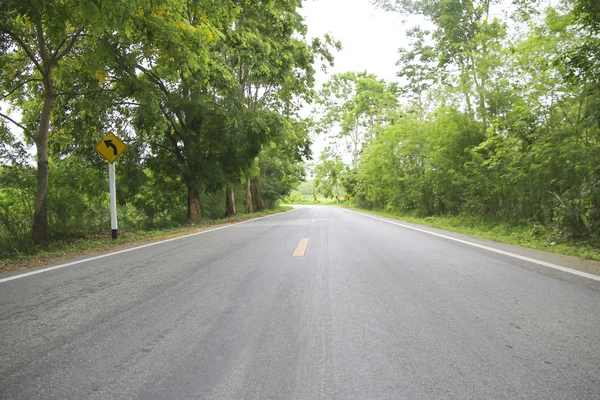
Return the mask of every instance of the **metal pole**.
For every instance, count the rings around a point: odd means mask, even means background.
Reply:
[[[116,197],[116,188],[115,167],[115,163],[109,163],[109,179],[110,201],[110,209],[111,225],[111,229],[112,239],[114,240],[118,238],[117,210]]]

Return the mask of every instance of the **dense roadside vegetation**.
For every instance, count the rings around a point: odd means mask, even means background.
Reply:
[[[411,15],[421,15],[428,21],[429,27],[412,27],[408,32],[413,45],[399,51],[397,84],[389,84],[365,72],[338,74],[321,90],[315,115],[321,130],[331,136],[332,147],[326,151],[333,154],[320,160],[315,169],[315,182],[326,182],[317,188],[320,193],[330,196],[332,187],[339,184],[365,208],[436,221],[462,221],[464,226],[500,227],[506,234],[528,232],[531,238],[556,246],[577,243],[585,249],[600,247],[600,3],[595,0],[532,2],[476,0],[380,0],[373,2],[408,20]],[[347,167],[334,161],[340,157],[347,159]]]
[[[127,2],[111,0],[4,0],[0,6],[0,258],[33,253],[56,242],[65,243],[109,230],[107,164],[94,150],[95,144],[109,131],[119,136],[130,146],[117,162],[118,201],[120,229],[135,231],[163,228],[212,219],[271,208],[304,178],[304,161],[311,156],[308,122],[297,116],[300,105],[312,98],[316,60],[328,66],[339,43],[327,37],[308,42],[298,0],[259,1],[247,0],[132,0]]]

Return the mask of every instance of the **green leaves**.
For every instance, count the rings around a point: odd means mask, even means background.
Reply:
[[[295,115],[304,100],[310,100],[313,93],[315,59],[333,62],[332,50],[339,45],[330,37],[308,41],[305,26],[296,0],[258,2],[254,1],[168,0],[85,0],[13,1],[0,2],[0,84],[2,100],[9,103],[15,120],[2,109],[0,155],[3,165],[29,165],[28,147],[35,143],[39,161],[50,164],[50,181],[45,173],[36,204],[48,204],[52,209],[48,212],[36,209],[36,215],[50,215],[50,227],[60,208],[94,226],[105,217],[100,177],[105,173],[105,163],[93,151],[94,144],[108,131],[113,131],[128,143],[128,150],[119,160],[120,204],[134,221],[179,221],[186,201],[195,208],[188,216],[199,217],[199,196],[219,192],[227,185],[235,185],[243,175],[255,178],[252,186],[260,200],[260,190],[270,188],[263,196],[265,203],[272,205],[304,175],[302,160],[310,155],[308,128]],[[75,172],[74,164],[80,165],[82,179],[67,179]],[[6,124],[22,129],[24,135],[13,135]],[[54,181],[69,188],[57,193]],[[203,206],[212,216],[223,214]],[[179,205],[169,207],[169,201],[182,201]]]
[[[354,165],[358,162],[361,147],[372,139],[394,118],[397,105],[397,87],[393,84],[389,84],[366,72],[357,73],[349,72],[335,75],[326,83],[318,94],[317,107],[313,114],[318,120],[316,126],[318,133],[327,133],[338,124],[340,131],[338,137],[349,141]]]
[[[399,75],[405,79],[404,90],[407,101],[403,106],[404,114],[375,138],[363,152],[359,160],[355,190],[361,203],[367,206],[414,212],[421,215],[450,214],[519,225],[531,223],[557,235],[556,240],[583,239],[598,242],[600,229],[600,171],[597,160],[600,154],[600,97],[598,24],[600,12],[596,1],[577,0],[574,6],[564,3],[536,11],[520,1],[511,20],[494,19],[499,6],[489,1],[425,0],[375,1],[383,7],[404,13],[420,13],[436,25],[430,36],[425,31],[414,29],[408,32],[413,41],[410,47],[400,51]],[[345,119],[335,114],[335,121],[344,125]]]
[[[340,156],[334,153],[331,148],[327,147],[323,151],[315,168],[315,175],[314,180],[317,192],[328,198],[338,197],[342,195],[341,188],[341,184],[342,176],[345,166]]]

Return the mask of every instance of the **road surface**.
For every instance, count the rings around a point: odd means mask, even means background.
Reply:
[[[336,207],[304,207],[286,213],[0,283],[0,399],[507,399],[600,399],[600,282],[385,222]]]

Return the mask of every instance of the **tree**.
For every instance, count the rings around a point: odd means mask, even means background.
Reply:
[[[225,186],[227,215],[235,214],[234,187],[253,165],[254,160],[268,139],[270,119],[273,113],[290,113],[295,96],[308,96],[314,81],[312,64],[316,55],[331,59],[327,44],[316,40],[310,47],[304,40],[305,28],[296,9],[297,3],[293,1],[257,5],[252,2],[230,3],[215,5],[211,2],[190,1],[184,1],[181,10],[171,6],[165,10],[155,10],[138,30],[142,34],[134,39],[145,45],[137,49],[135,66],[120,72],[132,80],[131,96],[144,105],[138,109],[137,126],[156,156],[150,165],[178,175],[188,189],[188,218],[194,220],[200,218],[200,195],[201,191],[215,192]],[[131,59],[132,55],[124,54],[122,59]]]
[[[339,48],[340,44],[327,35],[322,39],[315,39],[309,44],[306,39],[307,29],[298,10],[299,3],[295,0],[275,1],[258,6],[253,2],[243,2],[236,20],[236,26],[227,37],[222,51],[236,80],[235,84],[226,95],[239,103],[238,112],[243,113],[240,129],[232,133],[242,135],[241,140],[231,136],[232,143],[228,146],[227,156],[222,162],[227,171],[227,209],[229,214],[234,213],[233,191],[230,187],[241,180],[241,176],[245,176],[248,182],[249,171],[256,168],[254,160],[262,145],[268,141],[270,121],[260,122],[262,118],[270,118],[267,110],[290,117],[299,109],[301,101],[310,101],[314,84],[314,64],[316,56],[331,66],[333,59],[331,52],[333,48]],[[261,138],[260,142],[254,142],[244,132],[253,131]],[[246,183],[246,198],[251,199],[251,185]],[[265,131],[256,130],[261,124]],[[253,149],[251,144],[257,145]]]
[[[94,39],[106,32],[113,32],[124,27],[129,20],[130,12],[143,4],[142,0],[125,5],[118,1],[105,0],[101,2],[89,0],[83,1],[41,1],[31,0],[23,1],[5,0],[0,6],[3,17],[0,23],[0,62],[3,66],[1,77],[3,91],[2,99],[9,102],[20,111],[23,119],[19,122],[3,112],[0,116],[17,126],[23,131],[26,142],[35,144],[37,161],[37,182],[33,214],[32,239],[36,244],[46,245],[49,239],[48,224],[48,200],[49,162],[48,141],[51,128],[51,119],[56,100],[56,80],[61,71],[62,65],[73,57],[79,57],[95,48]]]
[[[257,159],[258,175],[254,179],[252,184],[254,191],[253,196],[257,205],[257,210],[261,211],[266,207],[271,207],[281,198],[289,194],[291,190],[304,180],[306,173],[304,166],[305,160],[310,160],[312,155],[310,147],[311,143],[309,135],[308,122],[304,120],[297,120],[289,118],[281,119],[282,124],[274,125],[277,129],[271,137],[270,141],[262,150]]]
[[[373,75],[366,72],[357,73],[348,72],[335,75],[326,83],[318,94],[317,101],[318,108],[314,112],[320,118],[316,125],[319,132],[327,132],[339,125],[340,132],[336,136],[346,141],[347,147],[352,155],[353,165],[357,164],[360,153],[361,147],[375,137],[380,130],[390,121],[394,118],[397,102],[397,90],[395,84],[387,84]]]
[[[323,151],[315,168],[315,182],[318,192],[327,197],[340,196],[340,183],[345,165],[340,156],[334,153],[331,148],[327,147]]]
[[[303,162],[310,154],[307,124],[296,116],[302,102],[312,99],[316,59],[330,65],[333,49],[340,45],[328,36],[308,41],[297,0],[276,2],[188,0],[80,1],[61,0],[16,2],[12,0],[0,2],[0,84],[2,101],[9,103],[10,111],[0,110],[0,177],[7,185],[0,187],[0,204],[7,205],[0,216],[0,254],[23,251],[24,242],[3,242],[14,233],[4,221],[29,221],[24,214],[32,203],[35,241],[46,244],[51,230],[53,239],[69,239],[100,228],[108,222],[105,164],[92,148],[107,131],[112,131],[126,140],[129,149],[119,160],[119,215],[124,228],[170,226],[187,221],[223,214],[222,194],[227,192],[230,205],[234,205],[233,188],[245,178],[247,212],[272,206],[304,176]],[[38,170],[31,168],[27,146],[37,145]],[[38,191],[35,203],[31,198],[31,172],[38,172]],[[6,124],[21,128],[24,133],[13,134]]]
[[[403,13],[419,14],[428,18],[437,28],[431,33],[435,43],[435,51],[440,67],[446,67],[446,76],[456,81],[456,89],[463,95],[464,103],[471,118],[479,120],[483,133],[488,129],[490,120],[488,92],[493,72],[502,64],[498,54],[502,40],[506,35],[506,24],[499,19],[490,17],[490,9],[493,4],[492,0],[440,0],[375,0],[374,4]]]
[[[536,232],[545,231],[556,240],[576,239],[597,240],[600,223],[600,170],[596,161],[600,155],[600,146],[598,57],[600,46],[597,39],[599,14],[596,2],[581,0],[574,4],[562,3],[539,10],[518,3],[511,19],[501,20],[491,8],[503,6],[487,0],[462,1],[400,0],[374,2],[395,11],[424,15],[434,24],[429,49],[421,30],[411,31],[416,40],[411,48],[402,52],[399,64],[401,75],[407,79],[405,88],[421,97],[422,89],[436,96],[417,120],[407,113],[378,135],[363,152],[357,170],[356,194],[366,205],[426,215],[443,214],[474,217],[489,222],[517,225],[531,224]],[[421,78],[419,66],[432,67]],[[507,37],[509,23],[514,35]]]
[[[400,88],[403,93],[413,105],[414,110],[420,115],[424,115],[425,97],[428,91],[439,79],[438,60],[437,55],[432,45],[428,43],[429,41],[430,32],[416,27],[407,31],[407,36],[414,39],[410,49],[399,48],[399,58],[396,64],[400,69],[397,75],[407,81]]]
[[[234,23],[234,4],[230,2],[216,6],[207,1],[183,0],[140,11],[135,32],[112,45],[116,54],[114,73],[119,79],[127,82],[124,88],[123,97],[133,99],[140,105],[134,108],[134,125],[138,134],[148,145],[152,156],[147,165],[157,173],[170,174],[180,179],[187,191],[187,212],[189,222],[201,218],[200,192],[218,187],[223,183],[223,174],[220,170],[214,148],[220,145],[221,135],[232,129],[236,121],[227,112],[236,106],[218,93],[234,85],[234,80],[219,52],[224,36]]]

